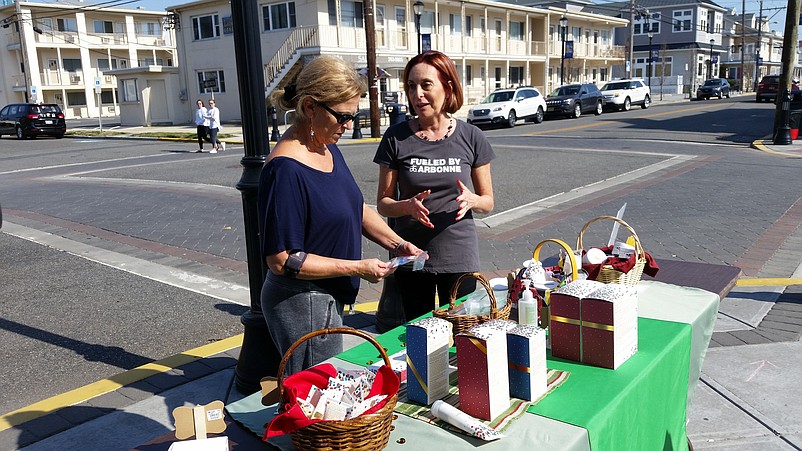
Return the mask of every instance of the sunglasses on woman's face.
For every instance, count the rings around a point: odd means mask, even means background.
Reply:
[[[343,125],[350,121],[355,121],[358,114],[354,114],[340,113],[333,110],[325,104],[319,102],[315,102],[320,106],[330,113],[336,120],[338,124]]]

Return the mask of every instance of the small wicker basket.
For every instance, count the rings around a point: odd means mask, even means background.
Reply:
[[[458,278],[451,290],[449,308],[445,310],[437,309],[433,311],[433,316],[444,319],[452,323],[453,327],[452,331],[454,336],[468,329],[473,326],[483,323],[492,319],[508,319],[511,311],[511,303],[507,302],[503,308],[497,309],[497,301],[487,279],[477,272],[465,273]],[[465,280],[472,277],[476,279],[487,291],[490,301],[490,310],[489,315],[463,314],[454,313],[457,293],[460,285]]]
[[[614,283],[634,286],[638,284],[642,276],[647,260],[640,240],[633,228],[624,221],[613,216],[599,216],[587,222],[582,228],[578,236],[577,243],[577,250],[583,250],[583,236],[588,227],[593,223],[604,220],[610,220],[618,223],[627,229],[635,241],[635,266],[626,273],[613,268],[611,265],[603,264],[596,279],[595,280],[605,283]]]
[[[553,243],[559,245],[562,249],[566,251],[570,264],[571,270],[570,281],[575,281],[578,277],[578,265],[574,254],[569,245],[563,241],[558,239],[546,239],[537,244],[533,252],[533,259],[539,261],[539,254],[544,245],[548,243]],[[539,316],[541,325],[541,327],[545,329],[549,327],[550,321],[550,294],[551,290],[546,290],[545,293],[543,305]]]
[[[385,448],[389,440],[394,409],[399,395],[395,393],[389,398],[384,406],[376,412],[341,421],[325,421],[314,423],[291,433],[292,442],[295,448],[299,450],[336,451],[343,450],[354,450],[371,451]],[[295,349],[307,340],[320,335],[340,333],[355,335],[365,339],[378,349],[386,366],[390,367],[391,363],[388,355],[382,346],[370,335],[360,330],[342,327],[313,331],[303,336],[290,347],[281,360],[278,370],[278,379],[279,399],[283,400],[283,390],[284,368]]]

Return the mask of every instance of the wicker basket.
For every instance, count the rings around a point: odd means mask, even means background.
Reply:
[[[539,253],[543,246],[548,243],[553,243],[559,245],[564,250],[565,250],[569,259],[571,267],[571,272],[570,281],[577,280],[578,277],[577,264],[575,256],[569,245],[563,241],[558,239],[546,239],[537,244],[533,252],[533,259],[539,261]],[[539,315],[542,329],[548,328],[550,323],[550,294],[551,290],[546,290],[542,309]]]
[[[464,274],[459,277],[452,288],[450,295],[450,301],[449,308],[445,310],[437,309],[433,311],[433,316],[444,319],[452,323],[453,327],[452,331],[454,336],[466,330],[475,325],[483,323],[491,319],[508,319],[511,311],[511,303],[507,302],[503,308],[497,309],[497,302],[494,293],[487,280],[478,272]],[[489,315],[461,314],[453,313],[455,309],[456,296],[460,285],[466,279],[471,277],[474,278],[484,287],[488,294],[490,301],[490,310]]]
[[[613,283],[629,285],[633,286],[637,285],[641,278],[646,264],[646,257],[641,242],[633,228],[624,221],[613,216],[599,216],[587,222],[582,228],[578,236],[577,243],[577,250],[583,250],[583,236],[588,227],[593,223],[604,220],[610,220],[618,223],[627,229],[635,241],[635,263],[634,267],[625,273],[615,269],[610,265],[602,265],[596,280],[605,283]]]
[[[322,450],[326,451],[343,450],[362,450],[366,451],[377,450],[385,448],[389,439],[394,410],[398,397],[397,392],[389,398],[384,406],[378,411],[342,421],[326,421],[314,423],[291,433],[292,443],[297,450]],[[290,347],[283,357],[278,369],[278,379],[279,399],[283,399],[283,390],[284,368],[294,350],[307,340],[320,335],[339,333],[355,335],[365,339],[378,349],[386,366],[391,367],[390,360],[384,348],[370,335],[360,330],[343,327],[319,330],[311,332],[303,336]]]

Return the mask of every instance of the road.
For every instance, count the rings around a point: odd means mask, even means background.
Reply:
[[[0,238],[1,307],[0,330],[2,377],[0,412],[8,412],[151,361],[242,332],[240,317],[249,302],[241,198],[235,187],[241,176],[241,146],[216,155],[196,154],[192,142],[78,139],[17,141],[0,139],[0,196],[5,220]],[[585,220],[615,212],[626,201],[626,219],[634,226],[648,251],[659,257],[740,265],[752,276],[788,277],[793,270],[751,253],[776,223],[797,209],[802,180],[798,177],[802,162],[749,149],[748,143],[769,133],[773,114],[772,105],[754,103],[750,98],[682,103],[642,109],[485,131],[498,155],[492,166],[496,211],[481,218],[483,270],[508,270],[528,258],[539,240],[556,237],[572,243]],[[368,203],[375,203],[377,168],[372,159],[376,143],[342,145],[343,151]],[[588,243],[601,241],[610,229],[587,234]],[[375,299],[377,287],[366,285],[361,299]],[[368,243],[364,255],[383,256],[387,253]],[[782,250],[783,240],[764,244]]]

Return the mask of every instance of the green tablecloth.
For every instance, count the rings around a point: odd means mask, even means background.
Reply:
[[[588,429],[592,450],[650,450],[661,449],[684,450],[687,446],[685,433],[686,413],[686,395],[688,388],[689,351],[691,342],[691,327],[687,324],[639,318],[638,352],[615,371],[549,357],[548,367],[568,371],[572,374],[566,382],[535,406],[530,407],[529,412]],[[378,354],[375,347],[366,343],[341,354],[338,358],[358,365],[377,360]],[[380,343],[390,354],[402,349],[404,327],[399,327],[381,336]]]
[[[549,366],[570,371],[572,375],[566,383],[532,410],[549,409],[559,411],[554,415],[566,415],[558,420],[539,415],[525,415],[508,428],[504,439],[492,442],[483,442],[399,415],[387,449],[428,449],[435,443],[447,444],[450,449],[472,449],[480,446],[485,450],[533,449],[555,449],[575,451],[633,449],[687,449],[684,430],[685,410],[661,430],[664,439],[655,448],[657,432],[646,430],[653,417],[667,418],[662,405],[649,402],[654,393],[641,393],[639,387],[651,386],[652,382],[668,390],[683,390],[679,385],[687,382],[688,401],[698,380],[699,373],[715,322],[719,299],[717,295],[700,289],[681,287],[653,281],[642,281],[639,285],[639,316],[688,324],[692,327],[657,321],[640,321],[640,352],[614,372],[563,361],[551,360]],[[260,436],[275,409],[262,407],[257,393],[226,407],[233,417]],[[619,389],[623,376],[642,367],[638,360],[648,352],[657,352],[665,362],[648,364],[643,372],[652,371],[658,380],[629,385],[623,390]],[[334,362],[338,367],[380,361],[379,353],[370,344],[366,343],[341,354]],[[584,418],[566,406],[575,404],[582,406],[601,402],[602,397],[622,411],[610,417],[603,413]],[[403,325],[376,338],[391,355],[403,349],[404,331]],[[288,437],[269,441],[281,449],[293,449]],[[614,445],[620,438],[594,432],[603,429],[624,436],[627,443]],[[557,396],[566,391],[584,396],[561,401]],[[604,387],[621,391],[620,396],[598,393]],[[684,357],[685,376],[677,373],[683,365],[675,351],[680,349]],[[651,350],[655,340],[664,341],[666,350]],[[592,432],[580,427],[571,421],[588,421]],[[676,361],[676,366],[667,370],[675,376],[661,374],[670,361]],[[573,387],[567,383],[581,384],[574,377],[575,371],[585,387]],[[683,399],[682,394],[675,393],[670,400]],[[649,447],[637,447],[633,444],[649,442]],[[670,402],[674,412],[679,406]],[[633,402],[641,404],[631,410]],[[669,333],[665,336],[659,335],[662,330]],[[396,441],[404,437],[403,445]],[[639,373],[633,378],[646,377]]]

